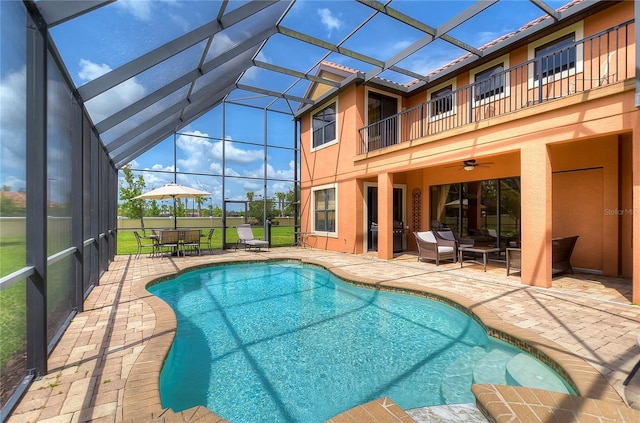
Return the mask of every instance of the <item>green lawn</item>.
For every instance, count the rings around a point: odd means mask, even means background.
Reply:
[[[294,235],[294,227],[288,227],[272,226],[271,231],[271,247],[291,246],[295,242]],[[133,231],[122,231],[118,231],[117,254],[122,255],[135,254],[137,250],[137,243]],[[216,227],[212,239],[212,249],[222,249],[222,230]],[[234,244],[238,240],[236,230],[231,228],[227,230],[227,244]],[[261,227],[252,227],[255,238],[260,239],[264,239],[264,229]],[[202,229],[203,234],[207,233],[209,229]],[[147,229],[146,234],[150,235],[151,231]],[[143,232],[137,231],[141,234]]]
[[[24,237],[4,237],[0,239],[0,277],[6,276],[25,267],[26,259],[26,241]]]
[[[0,372],[4,374],[4,368],[17,351],[21,350],[26,340],[26,283],[22,281],[0,292]],[[25,239],[16,237],[5,237],[0,240],[0,276],[6,276],[24,267],[26,262],[26,254]]]

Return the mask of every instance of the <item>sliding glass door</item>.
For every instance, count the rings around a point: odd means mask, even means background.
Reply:
[[[497,246],[503,249],[509,245],[518,245],[520,238],[520,178],[511,178],[475,181],[463,183],[431,186],[430,207],[431,229],[450,229],[459,236],[473,238],[478,245]]]

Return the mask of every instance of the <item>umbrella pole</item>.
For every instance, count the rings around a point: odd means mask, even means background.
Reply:
[[[172,196],[173,200],[174,212],[174,230],[177,229],[177,212],[176,201],[176,197],[174,196]]]

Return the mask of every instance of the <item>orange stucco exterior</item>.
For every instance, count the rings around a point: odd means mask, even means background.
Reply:
[[[301,231],[313,232],[313,191],[319,187],[336,187],[336,230],[331,233],[318,233],[309,237],[313,247],[359,254],[372,249],[367,237],[369,208],[375,207],[377,218],[377,256],[390,259],[398,247],[394,243],[394,187],[403,190],[402,225],[409,228],[403,236],[402,250],[417,249],[408,231],[428,230],[434,218],[431,214],[431,187],[471,182],[519,177],[521,202],[519,237],[523,253],[521,279],[524,284],[551,287],[552,273],[551,242],[554,237],[580,235],[571,261],[574,267],[607,275],[632,277],[634,302],[640,301],[640,263],[640,235],[636,225],[640,225],[640,194],[640,143],[638,110],[635,106],[635,27],[632,23],[624,41],[625,51],[619,49],[619,40],[614,54],[603,53],[590,60],[584,57],[584,69],[603,69],[602,57],[609,57],[608,72],[615,67],[617,80],[592,89],[577,88],[579,83],[573,82],[574,92],[537,104],[512,110],[506,101],[484,108],[473,122],[363,153],[359,130],[372,122],[367,122],[367,99],[370,92],[385,92],[382,88],[364,83],[347,85],[317,108],[300,116],[301,146]],[[621,2],[576,24],[585,38],[634,18],[633,2]],[[312,149],[312,115],[332,101],[336,102],[336,142]],[[504,56],[511,67],[530,59],[531,46],[522,45]],[[420,105],[429,100],[428,91],[399,98],[398,111]],[[454,87],[463,87],[473,82],[473,68],[453,77]],[[469,158],[490,164],[467,172],[456,166]],[[368,204],[368,187],[376,187],[377,204]],[[468,100],[456,98],[457,112],[469,109]],[[510,97],[514,98],[519,86],[515,80],[510,87]],[[465,216],[471,222],[481,218],[479,207],[474,215]],[[554,89],[555,81],[547,84],[547,91]]]

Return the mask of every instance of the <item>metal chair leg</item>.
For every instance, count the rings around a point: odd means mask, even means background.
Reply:
[[[640,370],[640,361],[638,361],[623,383],[623,386],[627,386],[637,371]]]

